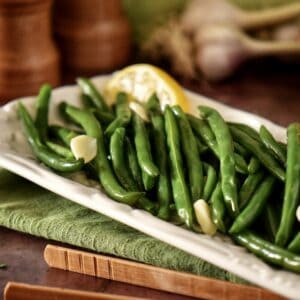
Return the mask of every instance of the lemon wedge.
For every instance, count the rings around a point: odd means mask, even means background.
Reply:
[[[71,139],[70,146],[71,150],[74,155],[75,158],[78,159],[82,158],[86,164],[95,158],[97,153],[97,141],[95,138],[85,135],[79,135]]]
[[[180,105],[184,111],[188,111],[189,106],[188,101],[180,85],[169,75],[164,71],[154,66],[147,64],[137,64],[126,67],[115,73],[112,78],[108,81],[104,91],[105,96],[109,99],[110,102],[114,102],[117,93],[122,91],[128,94],[130,100],[142,103],[146,103],[152,94],[156,93],[160,101],[162,110],[167,105]]]

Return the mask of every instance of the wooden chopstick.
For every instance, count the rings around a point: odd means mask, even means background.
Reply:
[[[137,300],[142,298],[131,297],[127,296],[115,295],[103,293],[90,292],[67,289],[57,288],[42,286],[13,282],[8,282],[5,287],[4,292],[4,300]]]
[[[187,273],[174,271],[118,258],[111,257],[52,245],[47,245],[44,251],[44,257],[47,264],[51,267],[62,269],[84,274],[108,279],[160,290],[183,295],[207,299],[241,299],[246,300],[258,299],[279,300],[284,298],[270,291],[261,288],[233,283]]]

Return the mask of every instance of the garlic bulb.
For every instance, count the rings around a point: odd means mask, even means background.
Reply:
[[[206,25],[199,28],[196,33],[195,38],[196,53],[195,64],[208,80],[221,80],[233,74],[236,70],[244,61],[257,57],[275,55],[300,54],[300,43],[296,42],[287,42],[261,41],[250,37],[233,26],[215,25]]]
[[[245,59],[247,55],[247,48],[243,43],[239,34],[233,27],[216,26],[202,26],[197,32],[195,37],[196,51],[196,56],[195,61],[196,65],[203,74],[208,80],[221,80],[231,75]]]

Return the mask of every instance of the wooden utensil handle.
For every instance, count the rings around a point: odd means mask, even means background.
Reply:
[[[284,298],[269,291],[261,288],[251,286],[236,284],[228,282],[195,275],[187,273],[174,271],[117,258],[75,250],[57,246],[47,245],[44,251],[44,257],[47,264],[51,267],[62,269],[85,274],[141,286],[184,295],[201,298],[210,299],[241,299],[245,300],[249,299],[267,299],[278,300]]]
[[[4,290],[4,300],[137,300],[142,298],[131,297],[127,296],[115,295],[104,293],[89,292],[83,291],[79,291],[68,289],[57,288],[41,286],[25,284],[24,283],[8,282]]]

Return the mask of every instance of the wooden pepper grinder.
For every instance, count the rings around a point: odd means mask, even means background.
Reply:
[[[73,71],[74,75],[91,75],[104,72],[111,71],[122,66],[127,63],[130,55],[131,44],[129,23],[123,14],[120,0],[56,0],[54,8],[54,29],[58,45],[61,51],[64,63],[67,68]]]
[[[51,17],[51,10],[52,0],[0,0],[0,103],[4,103],[11,99],[22,96],[35,95],[43,83],[47,82],[54,86],[58,85],[60,81],[59,58],[58,52],[54,45],[52,38]]]

